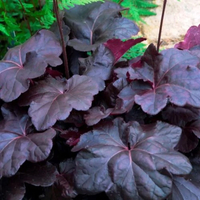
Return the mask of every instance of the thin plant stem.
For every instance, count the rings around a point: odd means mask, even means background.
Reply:
[[[167,2],[167,0],[164,0],[162,13],[161,18],[159,32],[158,37],[157,48],[157,52],[159,52],[160,43],[162,30],[163,23],[164,19],[164,15]]]
[[[36,13],[37,10],[33,0],[31,1],[35,11]],[[41,26],[42,26],[42,24],[40,18],[38,18],[38,20]],[[40,8],[40,10],[41,10],[41,9]]]
[[[59,31],[61,37],[61,41],[63,52],[64,67],[65,71],[65,75],[68,80],[70,78],[69,71],[68,62],[67,53],[66,51],[64,39],[62,29],[62,25],[61,20],[59,16],[58,9],[58,4],[57,0],[53,0],[54,7],[54,11],[56,15],[57,23],[58,23]]]
[[[42,9],[41,0],[39,0],[40,11]]]
[[[19,0],[20,3],[22,7],[23,11],[23,16],[25,21],[26,21],[28,29],[30,33],[31,36],[32,34],[30,24],[28,19],[25,15],[25,9],[21,1],[22,0]]]

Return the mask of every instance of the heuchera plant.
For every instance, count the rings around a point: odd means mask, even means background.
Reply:
[[[9,200],[26,200],[30,199],[53,200],[107,199],[114,200],[177,200],[200,199],[200,148],[199,143],[200,129],[200,27],[192,26],[188,31],[183,42],[177,43],[175,47],[159,52],[153,44],[149,45],[143,56],[125,61],[120,59],[128,49],[146,39],[143,38],[131,39],[123,43],[121,39],[127,39],[137,34],[139,30],[135,23],[121,16],[121,6],[111,2],[97,2],[83,6],[76,6],[68,11],[62,16],[62,20],[50,30],[40,30],[22,45],[9,49],[6,55],[0,62],[0,96],[1,100],[0,143],[0,199]],[[61,25],[63,30],[61,37],[58,33]]]

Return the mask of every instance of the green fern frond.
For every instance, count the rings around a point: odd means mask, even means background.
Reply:
[[[6,35],[9,36],[10,35],[8,31],[7,31],[5,26],[1,24],[0,25],[0,32],[1,32]]]
[[[131,48],[124,54],[122,58],[127,59],[125,60],[130,60],[136,57],[140,56],[144,54],[146,48],[146,44],[140,43],[137,44]]]
[[[85,5],[93,2],[102,1],[102,2],[105,0],[60,0],[59,5],[59,9],[63,10],[64,8],[66,9],[70,9],[70,8],[75,6],[76,5]]]
[[[136,23],[141,22],[145,23],[145,21],[140,17],[143,16],[149,16],[154,15],[156,14],[149,9],[151,9],[157,7],[157,5],[148,1],[149,0],[124,0],[120,2],[119,0],[112,0],[113,2],[120,3],[121,6],[125,8],[129,8],[129,10],[123,12],[124,16],[136,22]]]

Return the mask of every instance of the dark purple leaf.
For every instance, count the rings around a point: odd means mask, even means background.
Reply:
[[[70,29],[64,22],[62,19],[62,21],[61,26],[64,38],[63,37],[65,45],[66,46],[69,39]],[[61,35],[60,34],[59,27],[57,22],[56,22],[51,26],[50,31],[52,31],[54,33],[59,40],[62,45]]]
[[[68,62],[70,70],[73,75],[76,74],[80,74],[81,70],[80,69],[80,64],[79,59],[88,57],[87,52],[83,52],[79,51],[76,50],[71,47],[67,46],[67,48]]]
[[[20,171],[16,174],[20,176],[21,180],[22,181],[28,183],[32,185],[37,186],[47,187],[52,185],[56,180],[56,176],[58,173],[55,166],[54,167],[51,163],[45,162],[47,163],[43,163],[31,164],[19,170]]]
[[[73,77],[67,80],[65,79],[56,79],[49,77],[46,80],[38,82],[38,84],[34,86],[26,93],[22,97],[20,101],[20,105],[25,106],[30,105],[29,111],[29,115],[31,116],[33,123],[37,130],[44,130],[50,127],[55,124],[57,120],[62,120],[66,119],[69,115],[73,108],[77,110],[88,110],[92,104],[93,96],[98,93],[98,87],[96,83],[88,76],[84,76],[74,75]]]
[[[188,180],[193,183],[196,187],[200,189],[200,168],[199,161],[196,162],[194,159],[191,161],[192,165],[193,168],[191,172],[187,177]]]
[[[79,143],[71,151],[80,151],[77,156],[75,162],[76,166],[75,175],[75,184],[78,192],[82,193],[93,194],[105,191],[109,193],[110,191],[120,193],[122,199],[130,200],[135,199],[163,199],[170,195],[172,183],[171,178],[159,172],[164,169],[173,174],[181,175],[190,173],[192,167],[187,158],[178,152],[175,151],[174,148],[180,138],[181,130],[180,128],[162,122],[142,127],[138,123],[133,121],[126,123],[121,118],[116,118],[113,122],[109,122],[98,125],[91,131],[82,135]]]
[[[24,166],[28,167],[26,168],[23,166],[18,173],[10,178],[3,178],[2,181],[2,191],[1,192],[5,200],[22,200],[26,191],[25,188],[25,184],[23,183],[28,183],[37,186],[41,186],[46,187],[52,185],[56,180],[56,176],[57,172],[56,167],[55,167],[49,163],[45,163],[31,164],[33,163]]]
[[[128,70],[128,78],[131,80],[138,80],[140,79],[144,81],[148,81],[148,82],[152,83],[155,81],[156,77],[155,77],[157,74],[159,70],[159,66],[162,60],[162,55],[159,53],[157,51],[154,45],[152,44],[149,45],[149,46],[142,57],[136,58],[132,60],[129,62],[130,66]]]
[[[71,123],[75,125],[76,127],[80,127],[86,124],[85,123],[83,116],[84,118],[84,110],[83,112],[79,111],[77,111],[73,109],[70,114],[65,121],[67,123]]]
[[[99,106],[97,107],[92,107],[92,108],[88,110],[88,114],[85,114],[84,117],[85,121],[88,126],[91,126],[97,124],[100,120],[105,118],[109,116],[113,110],[113,108],[109,108],[107,109],[103,106]]]
[[[199,59],[200,57],[200,45],[196,46],[195,46],[190,49],[189,48],[190,53],[198,57]],[[200,68],[200,66],[197,67]]]
[[[74,200],[71,198],[62,197],[62,193],[60,192],[62,192],[59,187],[58,188],[55,184],[51,187],[49,187],[45,188],[44,193],[43,199],[42,197],[41,200]]]
[[[68,160],[59,164],[59,170],[61,172],[57,175],[57,179],[56,184],[61,190],[62,194],[63,197],[68,198],[72,198],[76,197],[78,193],[76,191],[74,187],[74,176],[75,164],[73,160],[72,159],[68,159]]]
[[[172,193],[168,199],[169,200],[200,200],[200,188],[196,187],[190,180],[186,180],[182,177],[173,177],[173,182]]]
[[[83,75],[85,75],[89,76],[95,80],[98,83],[100,92],[101,90],[105,89],[105,85],[104,81],[109,79],[114,65],[114,58],[110,50],[103,45],[101,45],[94,51],[93,55],[87,58],[83,58],[79,59],[80,63],[80,67]]]
[[[128,83],[126,79],[124,78],[119,78],[114,82],[108,85],[106,89],[104,91],[104,96],[103,96],[108,106],[108,107],[112,107],[116,108],[112,111],[112,114],[124,113],[125,112],[123,108],[122,107],[122,100],[118,98],[118,95],[122,89],[128,85]]]
[[[200,112],[199,109],[189,106],[185,105],[187,106],[181,107],[173,105],[169,105],[162,111],[161,115],[162,114],[163,119],[170,123],[174,125],[183,126],[183,127],[189,122],[195,120],[199,117]]]
[[[189,127],[194,134],[199,138],[200,138],[200,119],[198,119],[194,121],[189,124]]]
[[[132,109],[127,113],[125,114],[124,118],[126,122],[132,121],[136,121],[140,123],[141,124],[145,124],[145,117],[146,119],[148,115],[144,112],[143,111],[140,106],[136,105],[134,105]]]
[[[2,186],[2,191],[0,191],[2,199],[3,200],[22,200],[26,191],[26,190],[25,186],[23,182],[19,176],[12,176],[14,177],[7,178],[3,178],[2,181],[1,188]]]
[[[40,133],[34,133],[30,132],[31,128],[30,127],[31,124],[29,116],[20,110],[12,110],[5,105],[2,110],[4,116],[4,120],[0,124],[0,167],[0,177],[5,176],[11,176],[15,174],[23,163],[27,160],[31,162],[39,162],[45,160],[48,156],[51,150],[52,146],[52,139],[56,134],[53,129],[49,129],[44,132]]]
[[[191,26],[188,30],[184,38],[184,41],[183,42],[179,42],[179,43],[175,45],[175,48],[184,49],[189,49],[197,45],[200,45],[200,25],[198,26]]]
[[[161,113],[164,120],[174,125],[178,125],[178,126],[182,127],[182,132],[181,137],[176,147],[176,149],[182,152],[187,153],[191,151],[196,148],[199,142],[198,136],[199,138],[200,136],[200,127],[199,123],[197,119],[199,118],[199,109],[189,106],[180,107],[173,105],[168,105]]]
[[[180,151],[184,153],[188,153],[192,151],[192,150],[196,148],[199,142],[199,140],[197,136],[193,133],[192,127],[189,126],[187,127],[188,126],[184,127],[179,141],[176,147],[175,148],[175,149]]]
[[[129,68],[127,65],[126,67],[120,68],[116,68],[114,71],[114,72],[118,78],[122,78],[127,79],[127,75]]]
[[[130,39],[124,42],[123,42],[119,39],[111,39],[109,40],[105,43],[104,44],[113,54],[115,59],[115,63],[128,51],[131,47],[145,40],[145,38],[139,38],[135,39]]]
[[[117,79],[114,83],[110,83],[105,89],[103,92],[103,98],[108,106],[109,107],[115,107],[116,105],[116,101],[118,97],[117,95],[119,94],[120,90],[121,90],[128,84],[126,80],[127,79],[121,78]]]
[[[62,62],[59,56],[62,51],[62,49],[54,34],[47,30],[40,30],[33,36],[27,41],[23,44],[10,49],[5,56],[0,62],[0,98],[7,102],[12,101],[20,96],[20,94],[28,90],[30,82],[29,80],[43,75],[48,64],[52,66],[56,66],[61,64]]]
[[[153,82],[153,78],[152,69],[150,66],[146,66],[145,68],[140,67],[136,68],[134,68],[130,66],[128,69],[127,74],[128,79],[131,80],[142,80],[146,82],[152,83]]]
[[[82,6],[76,6],[71,9],[66,11],[64,18],[65,23],[69,26],[74,37],[75,38],[69,41],[68,45],[73,47],[75,49],[81,51],[89,51],[94,50],[102,43],[112,38],[127,39],[134,35],[138,33],[139,29],[136,24],[132,21],[122,17],[119,13],[122,9],[118,4],[108,1],[104,3],[100,2],[96,2]]]
[[[138,78],[142,73],[145,77],[149,77],[149,81],[152,82],[152,88],[145,91],[140,95],[135,95],[135,102],[141,106],[144,112],[149,114],[154,115],[160,112],[167,104],[169,102],[178,106],[183,106],[187,104],[196,107],[200,107],[200,71],[197,66],[199,65],[199,59],[188,51],[183,51],[176,49],[169,49],[162,51],[162,55],[157,55],[154,53],[155,49],[154,45],[150,45],[142,58],[143,65],[142,68],[135,68],[135,73],[138,73]],[[139,73],[137,72],[139,69]],[[145,69],[148,68],[148,70]],[[147,73],[147,75],[144,74]]]
[[[118,95],[118,96],[121,101],[120,100],[121,104],[122,105],[116,104],[115,109],[112,113],[113,114],[120,114],[125,112],[129,112],[132,108],[135,102],[135,100],[134,98],[136,94],[141,94],[145,92],[151,87],[149,84],[142,81],[132,81],[131,83],[123,88]]]

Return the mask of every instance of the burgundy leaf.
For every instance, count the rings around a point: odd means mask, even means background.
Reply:
[[[190,180],[186,180],[182,177],[174,177],[173,180],[172,194],[171,195],[168,199],[169,200],[189,200],[187,199],[196,200],[200,200],[200,188],[196,187]]]
[[[73,108],[77,110],[88,110],[92,104],[93,96],[98,93],[98,87],[96,83],[88,76],[84,76],[74,75],[73,77],[67,80],[65,79],[55,79],[49,76],[46,80],[38,82],[38,84],[34,86],[26,93],[22,97],[20,101],[20,105],[25,106],[30,105],[29,111],[29,115],[31,116],[33,123],[37,130],[44,130],[54,125],[57,120],[62,120],[66,119],[69,115]]]
[[[184,41],[183,42],[179,42],[179,43],[175,45],[175,48],[184,49],[189,49],[197,45],[200,45],[200,25],[198,26],[191,26],[188,30],[184,38]]]
[[[75,184],[79,193],[95,194],[104,191],[109,192],[110,191],[120,193],[122,199],[130,200],[133,199],[164,199],[170,194],[171,190],[172,182],[170,177],[159,172],[164,169],[173,174],[181,175],[190,173],[192,168],[187,158],[178,152],[175,151],[174,148],[180,138],[181,130],[180,128],[161,122],[141,127],[137,122],[133,121],[126,123],[121,118],[116,118],[113,122],[109,122],[97,125],[93,130],[82,135],[79,143],[71,151],[80,151],[77,156],[75,162],[76,166],[75,175]]]
[[[62,49],[54,34],[47,30],[40,30],[27,41],[23,44],[10,49],[5,56],[0,62],[0,98],[7,102],[12,101],[20,96],[20,94],[28,90],[30,82],[29,80],[43,75],[48,64],[52,66],[56,66],[61,64],[62,62],[59,56],[62,51]]]
[[[18,170],[21,165],[27,160],[33,162],[39,162],[45,160],[48,156],[51,150],[52,146],[52,139],[56,134],[53,129],[49,129],[44,132],[40,133],[30,133],[30,126],[31,124],[29,116],[23,112],[19,110],[11,110],[5,106],[1,108],[4,115],[4,120],[0,122],[0,155],[1,159],[0,164],[1,165],[0,170],[0,177],[5,176],[11,176],[15,174]]]
[[[76,191],[74,187],[74,176],[75,164],[73,160],[72,159],[68,159],[68,160],[59,164],[60,173],[57,175],[57,179],[56,184],[61,190],[62,194],[63,197],[68,198],[72,198],[76,197],[78,193]]]
[[[82,6],[76,6],[71,9],[66,11],[64,18],[65,23],[69,26],[74,37],[75,38],[69,41],[68,45],[73,47],[75,49],[81,51],[90,51],[95,49],[102,43],[112,38],[127,39],[134,35],[138,33],[139,29],[136,24],[132,21],[122,17],[119,13],[122,9],[118,4],[108,1],[104,3],[100,2],[96,2]]]
[[[109,108],[107,109],[103,106],[99,106],[97,107],[92,107],[92,108],[88,110],[88,114],[85,114],[84,117],[85,121],[88,126],[91,126],[97,124],[100,120],[105,118],[109,116],[113,110],[113,108]]]
[[[143,63],[142,67],[135,70],[136,74],[138,69],[140,72],[138,78],[143,71],[144,76],[149,76],[148,74],[146,75],[145,74],[148,70],[145,68],[151,69],[151,75],[150,79],[152,83],[152,88],[142,92],[142,94],[135,94],[135,102],[141,106],[144,112],[149,114],[154,115],[158,113],[167,105],[168,101],[178,106],[183,106],[187,104],[196,107],[200,107],[200,71],[197,66],[199,65],[199,59],[188,51],[183,51],[176,49],[169,49],[162,51],[162,61],[160,55],[154,55],[155,47],[152,45],[150,45],[147,51],[142,59]]]
[[[114,65],[114,58],[110,50],[103,45],[101,45],[94,51],[93,55],[87,58],[83,58],[79,59],[80,63],[80,67],[83,75],[86,75],[91,77],[97,82],[99,86],[99,90],[101,91],[105,88],[105,84],[104,81],[109,79]]]
[[[130,39],[124,42],[123,42],[119,39],[111,39],[109,40],[105,43],[104,44],[113,54],[115,59],[115,63],[128,51],[131,47],[147,39],[143,38],[138,38],[136,39]]]
[[[63,74],[60,72],[56,70],[51,69],[53,68],[47,67],[45,72],[46,74],[51,76],[55,78],[55,77],[60,76],[58,77],[62,77]]]
[[[79,142],[81,133],[82,132],[78,131],[78,129],[73,130],[69,129],[70,130],[65,131],[64,130],[62,134],[60,134],[60,137],[66,139],[66,144],[68,144],[70,146],[74,146]]]

